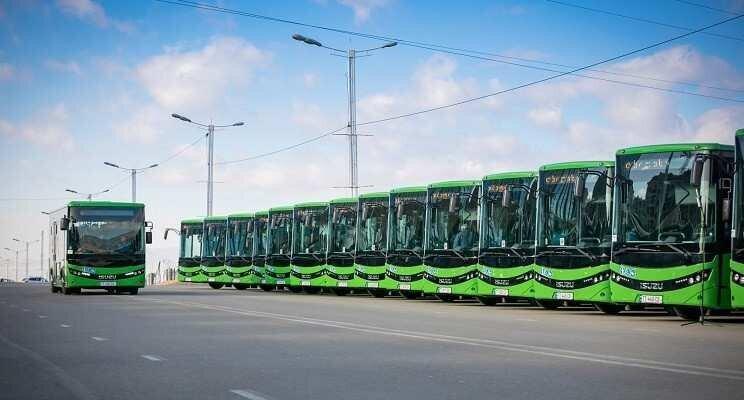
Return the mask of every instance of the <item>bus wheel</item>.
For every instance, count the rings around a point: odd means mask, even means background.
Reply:
[[[138,293],[138,288],[133,288],[128,291],[130,295],[137,295]]]
[[[211,288],[216,289],[220,289],[224,286],[223,285],[222,283],[210,282],[208,284]]]
[[[306,287],[302,290],[306,293],[309,294],[316,294],[320,293],[321,289],[320,287]]]
[[[440,300],[444,302],[454,302],[455,298],[455,296],[447,294],[439,294],[435,296]]]
[[[247,285],[242,284],[238,283],[234,283],[232,286],[237,290],[243,290],[247,289]]]
[[[386,296],[387,292],[386,290],[382,289],[368,289],[369,294],[376,298],[383,298]]]
[[[259,284],[260,289],[261,289],[267,292],[270,292],[274,290],[274,286],[272,285],[261,284],[260,286]]]
[[[338,288],[333,288],[332,291],[335,295],[340,296],[344,296],[348,294],[350,290],[346,289]]]
[[[615,304],[607,303],[596,303],[594,305],[597,310],[609,315],[617,315],[619,312],[624,310],[624,306]]]
[[[303,292],[303,288],[301,286],[297,286],[293,285],[292,286],[288,286],[289,291],[293,293],[299,293]]]
[[[411,300],[416,299],[419,297],[420,297],[420,293],[418,292],[403,290],[401,290],[400,293],[404,298]]]
[[[548,310],[552,310],[556,309],[560,306],[560,302],[552,300],[538,300],[536,299],[535,301],[537,305],[543,308]]]
[[[486,306],[492,306],[496,305],[499,301],[499,298],[486,296],[477,296],[477,300],[482,304]]]
[[[51,291],[52,293],[56,293],[58,292],[58,288],[55,286],[54,285],[50,285],[51,287]]]
[[[699,320],[701,316],[701,312],[700,307],[694,306],[675,306],[674,309],[675,313],[681,318],[691,321],[695,321]],[[705,311],[705,309],[702,310]]]
[[[62,293],[65,295],[71,295],[73,292],[73,290],[65,286],[63,286],[62,289]]]

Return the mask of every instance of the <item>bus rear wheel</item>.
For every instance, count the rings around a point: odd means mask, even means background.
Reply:
[[[624,306],[616,304],[606,303],[597,303],[593,305],[597,310],[609,315],[616,315],[620,312],[624,310]]]
[[[405,290],[401,290],[400,293],[404,298],[411,300],[419,298],[421,294],[420,292],[411,291]]]
[[[493,306],[500,302],[499,301],[500,299],[496,297],[484,296],[478,296],[477,299],[480,303],[486,306]]]
[[[701,308],[694,306],[674,306],[674,310],[677,315],[681,318],[690,321],[696,321],[700,319],[701,315]],[[702,310],[705,312],[705,309]]]
[[[221,289],[224,285],[222,283],[210,282],[207,284],[213,289]]]
[[[543,308],[548,310],[552,310],[556,309],[560,306],[560,302],[553,300],[540,300],[536,299],[535,301],[537,305]]]

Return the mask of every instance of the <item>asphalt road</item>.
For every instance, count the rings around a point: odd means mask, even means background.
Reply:
[[[630,315],[608,316],[587,309],[545,310],[519,305],[486,307],[473,302],[443,303],[433,300],[376,299],[363,296],[310,295],[210,289],[198,286],[149,287],[136,296],[89,293],[67,296],[49,293],[48,286],[1,285],[0,290],[0,399],[276,399],[551,399],[731,399],[744,397],[744,317],[717,317],[707,326],[693,325],[682,327],[680,320],[662,313],[637,312]]]

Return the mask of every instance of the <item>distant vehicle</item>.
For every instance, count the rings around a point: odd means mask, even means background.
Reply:
[[[8,278],[0,278],[0,283],[6,283],[15,282],[12,279]]]
[[[24,283],[33,284],[46,284],[50,282],[46,279],[42,277],[27,277],[29,278],[25,278],[21,281]]]

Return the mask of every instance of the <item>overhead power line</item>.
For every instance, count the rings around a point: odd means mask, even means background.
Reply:
[[[572,69],[578,67],[523,57],[518,57],[494,53],[411,40],[389,36],[376,35],[319,25],[281,18],[272,17],[188,0],[154,0],[159,2],[228,14],[253,18],[262,20],[299,26],[382,41],[394,41],[406,46],[423,49],[430,51],[446,53],[475,58],[472,54],[502,59],[519,61]],[[654,81],[682,85],[695,86],[708,89],[744,93],[744,90],[707,85],[697,82],[677,81],[622,72],[597,69],[587,69],[587,71]],[[491,61],[500,62],[494,59],[484,59]],[[614,83],[623,84],[625,82],[617,81]],[[522,65],[512,64],[516,66],[525,67]]]
[[[680,30],[692,31],[692,28],[681,26],[643,18],[627,15],[605,10],[584,6],[577,4],[556,0],[545,0],[545,1],[556,4],[588,11],[622,18],[635,21],[667,27]],[[744,42],[744,38],[709,32],[703,32],[701,33],[710,36]]]
[[[702,8],[727,14],[732,15],[737,15],[737,13],[731,11],[702,4],[686,0],[672,0],[675,1],[685,4]]]

